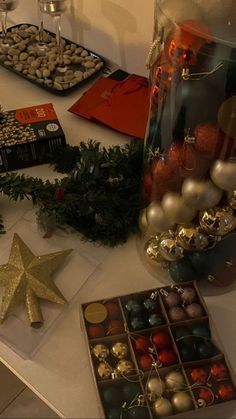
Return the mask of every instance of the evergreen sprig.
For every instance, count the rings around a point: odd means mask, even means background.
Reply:
[[[57,171],[69,173],[65,178],[51,182],[15,174],[8,174],[0,176],[0,191],[15,200],[27,198],[32,200],[38,207],[38,221],[45,231],[49,231],[56,226],[64,227],[69,225],[83,234],[85,238],[107,245],[112,246],[125,242],[130,234],[137,230],[137,223],[140,206],[140,199],[139,195],[142,164],[143,143],[139,140],[135,140],[125,146],[101,147],[100,143],[91,140],[86,143],[82,142],[78,147],[68,146],[51,157],[51,163]]]

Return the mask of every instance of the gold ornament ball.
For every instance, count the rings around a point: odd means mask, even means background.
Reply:
[[[100,364],[98,366],[98,372],[99,376],[103,379],[107,379],[111,377],[113,371],[112,367],[108,364],[104,362],[100,362]]]
[[[122,342],[118,342],[114,344],[111,349],[111,352],[113,356],[119,359],[123,359],[124,358],[128,355],[129,351],[128,349],[128,345]]]
[[[209,243],[208,235],[205,234],[200,228],[193,225],[187,227],[181,226],[178,228],[177,239],[178,244],[182,246],[184,249],[189,251],[200,250],[204,249],[208,247]]]
[[[102,360],[106,359],[109,355],[109,350],[106,346],[102,344],[100,344],[96,345],[93,349],[93,351],[92,351],[95,356],[100,360]]]
[[[216,207],[212,209],[207,210],[200,214],[200,225],[204,231],[205,231],[209,234],[217,236],[223,236],[227,234],[233,230],[236,226],[236,219],[234,215],[233,211],[230,207],[226,206],[221,208],[220,207]]]
[[[220,188],[224,190],[229,191],[236,189],[236,159],[230,159],[232,160],[225,161],[217,160],[213,165],[210,172],[212,181]]]
[[[155,412],[158,417],[165,417],[170,416],[173,412],[173,408],[171,403],[168,399],[164,398],[160,398],[153,404],[153,408]]]
[[[236,188],[235,190],[228,192],[227,197],[229,206],[235,210],[236,210]]]
[[[187,205],[186,204],[182,196],[177,193],[171,192],[167,192],[164,196],[162,202],[162,206],[166,217],[170,222],[180,224],[185,224],[189,222],[195,217],[197,212],[196,209],[192,208]]]
[[[123,359],[119,361],[116,367],[116,370],[119,374],[124,375],[128,375],[133,373],[134,371],[134,366],[132,362],[128,360]]]
[[[148,228],[148,225],[146,213],[146,209],[144,209],[140,211],[138,225],[139,223],[139,228],[142,233],[145,233]]]
[[[160,239],[159,246],[159,250],[160,254],[165,260],[170,261],[176,261],[184,257],[184,249],[179,245],[178,244],[176,239],[170,234],[166,234]]]
[[[220,201],[222,197],[223,193],[221,189],[220,189],[211,182],[211,180],[200,180],[189,178],[184,181],[182,188],[182,195],[185,203],[189,206],[194,208],[198,210],[204,210],[216,206]]]
[[[233,139],[236,139],[236,120],[235,116],[236,112],[236,96],[234,95],[229,98],[223,102],[219,109],[218,114],[218,123],[223,132]],[[229,16],[230,21],[232,18],[232,16]]]
[[[165,389],[165,384],[163,380],[161,378],[157,377],[152,377],[147,381],[147,385],[148,397],[150,401],[154,401],[164,393]]]
[[[157,201],[153,201],[147,208],[146,211],[148,226],[150,231],[153,232],[163,232],[167,231],[171,228],[173,224],[169,221],[167,219],[165,215],[162,207]]]
[[[169,373],[168,373],[165,378],[165,383],[167,388],[175,391],[180,390],[186,385],[185,380],[183,374],[178,371],[173,371]]]
[[[184,392],[177,392],[172,398],[171,400],[172,404],[177,412],[182,412],[187,411],[192,409],[193,405],[192,401],[188,393]]]
[[[160,267],[165,261],[159,251],[159,239],[158,239],[154,237],[147,241],[147,242],[144,247],[145,255],[147,262],[151,265],[155,267],[159,265]]]

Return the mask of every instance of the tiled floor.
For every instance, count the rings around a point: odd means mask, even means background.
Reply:
[[[27,419],[43,419],[58,418],[58,416],[50,409],[31,391],[19,380],[4,366],[0,362],[0,419],[18,419],[22,418]]]

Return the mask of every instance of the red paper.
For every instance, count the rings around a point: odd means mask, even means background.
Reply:
[[[118,81],[102,77],[68,110],[78,115],[104,124],[122,133],[139,138],[144,138],[148,116],[149,104],[149,89],[147,80],[143,76],[132,75],[123,81]]]

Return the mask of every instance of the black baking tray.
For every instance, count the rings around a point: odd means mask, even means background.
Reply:
[[[10,66],[5,64],[0,61],[0,65],[37,86],[55,94],[63,96],[68,94],[75,90],[98,75],[100,73],[106,68],[106,64],[105,59],[94,52],[81,45],[66,38],[62,37],[66,42],[67,45],[75,44],[77,48],[81,47],[88,52],[90,56],[94,57],[95,59],[99,59],[102,64],[101,68],[97,70],[92,74],[84,79],[80,80],[79,82],[74,85],[62,90],[58,90],[53,86],[50,87],[45,84],[42,84],[37,81],[32,79],[26,75]],[[38,26],[30,23],[21,23],[16,25],[15,25],[8,28],[8,32],[15,28],[19,28],[23,25],[28,25],[28,27],[32,26],[38,28]],[[80,71],[84,70],[81,64],[69,64],[69,69]],[[45,29],[48,34],[55,38],[55,34],[49,30]],[[20,52],[27,52],[24,50]]]

